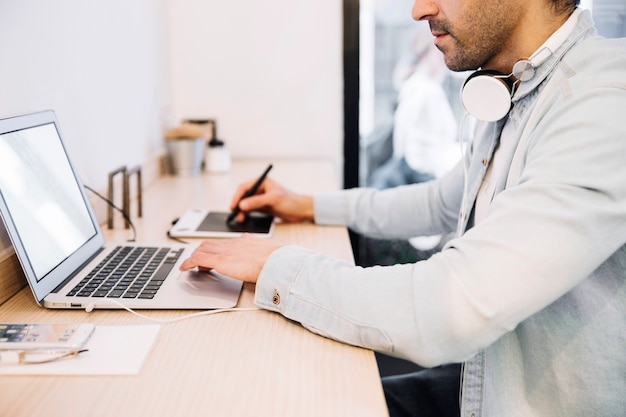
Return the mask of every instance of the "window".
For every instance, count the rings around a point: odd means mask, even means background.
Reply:
[[[460,153],[459,133],[455,145],[437,147],[430,142],[412,148],[421,150],[418,158],[399,167],[408,170],[414,166],[423,166],[427,172],[423,176],[398,175],[398,167],[384,166],[395,156],[403,155],[401,151],[394,149],[394,131],[398,131],[402,121],[397,112],[402,108],[414,103],[402,103],[402,81],[407,81],[411,68],[411,57],[415,51],[419,22],[412,21],[411,12],[414,0],[344,0],[345,145],[344,184],[346,188],[357,186],[370,186],[383,187],[395,185],[400,181],[413,182],[439,176]],[[626,0],[581,0],[581,7],[591,11],[600,35],[608,37],[626,37]],[[437,79],[438,88],[428,90],[438,98],[443,90],[453,120],[446,111],[423,116],[432,119],[432,124],[458,128],[463,112],[459,99],[460,87],[468,74],[448,71]],[[358,264],[386,263],[379,258],[372,259],[371,244],[359,236],[352,235],[353,247]],[[436,134],[454,138],[453,129],[439,129]],[[398,247],[389,247],[388,257],[396,256]],[[401,255],[402,260],[413,261],[414,257]],[[466,120],[462,129],[472,130]],[[385,175],[392,176],[391,180],[384,182]],[[376,242],[373,246],[380,247],[382,242]],[[400,139],[395,140],[411,147]]]

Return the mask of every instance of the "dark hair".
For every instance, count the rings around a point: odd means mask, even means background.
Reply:
[[[560,13],[563,12],[571,11],[572,10],[580,4],[580,0],[549,0],[552,2],[552,6],[555,10],[556,11]]]

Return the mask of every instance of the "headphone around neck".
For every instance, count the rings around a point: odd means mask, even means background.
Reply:
[[[479,120],[487,122],[497,121],[505,117],[511,109],[512,105],[511,97],[514,90],[514,84],[511,77],[496,71],[490,70],[479,70],[470,75],[464,83],[461,92],[461,100],[463,105],[467,112]]]
[[[470,75],[465,82],[461,90],[461,101],[467,112],[479,120],[487,122],[492,122],[500,120],[508,114],[512,107],[512,96],[519,83],[531,80],[535,74],[535,69],[548,59],[566,40],[575,28],[581,10],[576,8],[570,17],[530,58],[517,61],[513,66],[511,73],[507,75],[491,70],[479,70]],[[514,82],[511,77],[516,78]]]
[[[508,75],[492,70],[479,70],[470,75],[464,83],[461,92],[461,100],[466,110],[473,116],[482,121],[491,122],[500,120],[506,116],[510,110],[512,106],[511,98],[515,90],[515,86],[521,82],[528,81],[534,77],[535,71],[535,67],[530,60],[523,59],[517,62],[513,67],[512,73]],[[513,81],[511,76],[516,77],[517,81]]]

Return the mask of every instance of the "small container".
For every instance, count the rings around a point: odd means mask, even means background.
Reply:
[[[167,139],[166,144],[168,150],[171,174],[180,176],[195,176],[201,173],[202,165],[203,150],[205,142],[204,138],[179,138],[175,139]]]
[[[189,125],[199,129],[202,133],[202,136],[205,140],[205,144],[203,144],[202,157],[202,170],[206,169],[207,162],[204,150],[204,145],[207,145],[210,139],[215,136],[216,125],[216,121],[214,119],[205,119],[183,119],[183,126]]]
[[[206,170],[210,173],[225,173],[230,171],[231,165],[231,161],[230,152],[223,141],[213,137],[209,142],[206,151]]]

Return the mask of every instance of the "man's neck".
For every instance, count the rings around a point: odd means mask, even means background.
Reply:
[[[519,25],[517,32],[510,37],[510,45],[507,46],[506,53],[500,55],[497,60],[484,67],[494,69],[506,74],[510,74],[514,64],[521,59],[527,59],[554,33],[567,21],[574,9],[569,10],[564,13],[557,14],[551,9],[544,6],[540,7],[534,7],[530,6],[520,18],[524,23]]]

